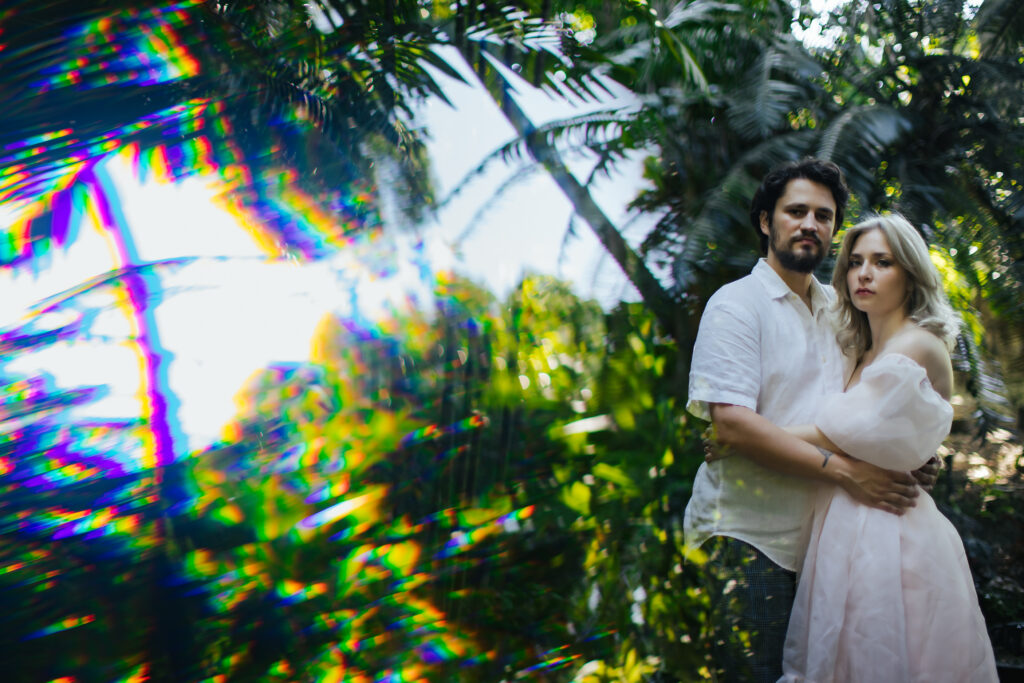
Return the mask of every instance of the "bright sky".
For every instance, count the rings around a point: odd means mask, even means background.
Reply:
[[[234,218],[214,204],[211,178],[189,178],[177,184],[139,183],[127,163],[119,158],[107,163],[142,261],[195,255],[201,259],[181,268],[160,270],[165,299],[154,310],[162,346],[174,354],[169,373],[169,384],[181,402],[179,417],[193,449],[217,437],[223,424],[234,414],[233,395],[254,371],[272,362],[300,360],[308,356],[310,335],[321,316],[331,308],[337,287],[326,265],[307,266],[264,262],[253,240],[235,222]],[[80,307],[99,313],[89,326],[90,337],[22,357],[10,369],[30,375],[43,371],[53,374],[60,386],[106,385],[107,396],[83,409],[83,414],[102,418],[131,417],[139,415],[140,365],[127,339],[132,332],[130,320],[107,289],[80,299]],[[68,250],[52,250],[52,262],[38,276],[11,270],[0,271],[0,287],[16,296],[5,299],[3,322],[9,325],[26,306],[111,269],[115,262],[107,240],[89,218]]]
[[[484,177],[478,178],[439,214],[435,238],[461,256],[457,269],[484,282],[500,296],[510,292],[527,269],[552,274],[573,282],[579,295],[592,296],[606,305],[636,297],[617,265],[607,258],[591,229],[577,220],[575,238],[570,238],[562,255],[572,207],[550,176],[538,168],[494,200],[494,194],[517,170],[496,166]],[[489,95],[477,85],[476,77],[454,52],[441,54],[452,64],[461,66],[460,71],[471,86],[438,75],[454,107],[433,99],[422,109],[422,123],[432,136],[428,145],[435,167],[438,197],[446,197],[463,177],[488,155],[514,138],[516,133]],[[621,227],[627,224],[626,206],[642,187],[641,158],[622,165],[616,177],[598,179],[591,193],[612,221]],[[616,100],[588,105],[553,99],[518,78],[516,100],[534,123],[540,124],[627,102],[623,91]],[[595,162],[577,158],[566,158],[576,178],[584,181]],[[631,225],[625,236],[639,243],[650,221]],[[466,238],[459,241],[482,206],[486,212]]]
[[[373,318],[385,301],[401,302],[411,290],[424,302],[429,298],[429,283],[420,283],[412,256],[413,235],[395,233],[391,239],[349,249],[330,262],[304,265],[266,262],[253,239],[213,199],[220,190],[216,177],[192,177],[176,184],[140,183],[126,160],[118,158],[107,163],[141,260],[150,261],[180,257],[200,257],[194,264],[160,271],[165,297],[155,310],[161,345],[173,354],[168,383],[180,402],[178,416],[194,450],[215,439],[236,410],[234,396],[252,373],[272,363],[306,360],[316,323],[330,310]],[[572,208],[552,180],[539,170],[515,185],[489,207],[475,230],[465,233],[472,217],[513,171],[497,164],[440,213],[435,223],[420,227],[428,257],[437,269],[451,267],[485,284],[499,296],[505,296],[527,271],[549,273],[572,281],[581,295],[595,297],[607,305],[633,295],[616,265],[607,258],[589,228],[581,222],[559,261]],[[130,321],[108,291],[87,296],[81,304],[98,313],[90,327],[92,337],[22,357],[11,369],[30,375],[48,371],[62,386],[106,385],[109,395],[84,409],[89,416],[108,418],[139,415],[140,365],[126,340],[131,333]],[[449,81],[445,85],[455,108],[433,101],[424,106],[421,120],[431,134],[429,147],[442,197],[479,161],[515,135],[489,96],[480,89]],[[111,269],[116,264],[107,236],[89,218],[70,248],[51,251],[37,274],[13,270],[0,270],[0,324],[9,325],[29,306]],[[624,206],[639,188],[640,166],[635,162],[615,178],[600,180],[593,194],[614,222],[625,224]],[[521,85],[520,103],[537,123],[584,111]],[[366,249],[391,251],[384,256],[394,263],[394,273],[384,280],[368,270]],[[586,178],[589,162],[577,159],[570,164],[578,178]],[[475,77],[466,69],[467,80],[475,84]],[[642,226],[632,234],[642,238]]]

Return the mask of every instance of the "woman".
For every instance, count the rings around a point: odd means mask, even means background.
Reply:
[[[973,682],[997,680],[994,659],[960,537],[927,494],[920,495],[915,506],[900,516],[860,504],[839,487],[825,487],[817,496],[810,540],[800,577],[785,646],[783,681]],[[939,277],[922,238],[902,216],[890,214],[868,219],[846,231],[832,281],[837,296],[838,338],[853,367],[844,392],[824,402],[813,425],[786,428],[799,437],[830,452],[843,452],[888,469],[913,471],[931,457],[950,430],[952,374],[948,348],[954,329]]]

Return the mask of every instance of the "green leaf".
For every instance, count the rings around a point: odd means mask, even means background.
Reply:
[[[597,463],[593,468],[592,472],[594,476],[604,479],[620,486],[629,494],[637,494],[639,491],[633,480],[620,468],[604,463]]]
[[[581,482],[577,481],[562,489],[561,497],[563,502],[570,508],[578,512],[583,515],[591,515],[590,511],[591,491],[589,487]]]

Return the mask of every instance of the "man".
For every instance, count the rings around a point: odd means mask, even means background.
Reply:
[[[750,217],[766,257],[758,261],[751,274],[718,290],[710,299],[702,317],[691,364],[688,411],[712,422],[717,442],[739,453],[701,465],[685,515],[686,542],[691,547],[703,544],[708,554],[714,617],[718,631],[711,646],[723,681],[775,681],[780,677],[783,646],[795,589],[795,573],[802,555],[814,490],[821,481],[842,486],[856,499],[897,514],[913,505],[918,492],[912,474],[888,471],[843,455],[824,453],[775,426],[812,422],[821,397],[843,390],[843,360],[827,312],[833,293],[812,277],[813,270],[821,263],[842,220],[849,193],[838,167],[829,162],[809,159],[777,168],[767,175],[753,198]]]

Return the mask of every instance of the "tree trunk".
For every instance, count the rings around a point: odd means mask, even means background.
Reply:
[[[531,156],[542,164],[569,200],[575,211],[591,228],[604,248],[615,260],[664,328],[669,333],[679,342],[685,341],[679,336],[683,328],[678,317],[682,309],[673,299],[647,267],[640,255],[632,249],[615,226],[598,205],[587,188],[574,177],[555,147],[543,139],[525,113],[510,95],[507,81],[502,80],[502,97],[498,103],[504,115],[524,141]]]

